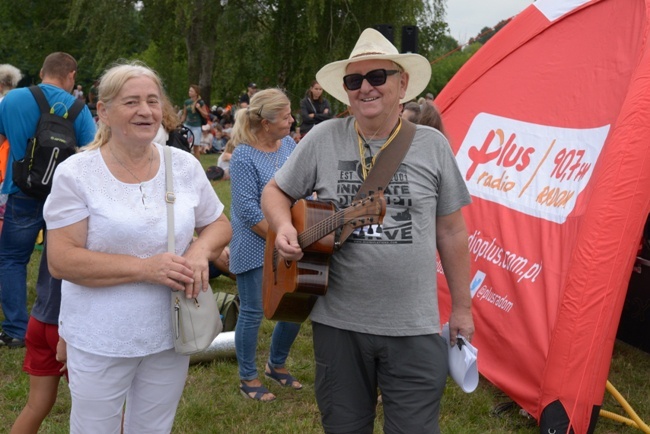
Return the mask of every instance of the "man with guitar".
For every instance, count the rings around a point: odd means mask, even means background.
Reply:
[[[366,29],[361,35],[349,58],[326,65],[316,74],[317,80],[329,94],[351,107],[352,117],[326,121],[314,127],[267,186],[262,194],[262,210],[276,236],[275,247],[285,262],[300,261],[304,253],[292,218],[291,207],[295,200],[316,191],[319,200],[331,200],[343,208],[379,189],[383,191],[387,205],[383,222],[358,228],[350,235],[344,225],[339,238],[340,248],[330,258],[327,294],[317,300],[311,312],[316,368],[315,390],[325,433],[373,433],[378,388],[382,391],[386,433],[438,433],[439,404],[446,384],[448,347],[441,335],[437,298],[436,269],[437,248],[451,292],[452,310],[450,318],[451,344],[455,344],[458,333],[470,340],[474,330],[471,309],[468,239],[461,208],[470,203],[470,197],[446,139],[437,130],[400,120],[400,104],[414,98],[427,87],[431,72],[429,61],[417,54],[399,54],[396,48],[376,30]],[[371,180],[372,185],[363,184],[366,179]]]

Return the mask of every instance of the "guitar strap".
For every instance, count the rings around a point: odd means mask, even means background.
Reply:
[[[376,191],[384,191],[403,160],[413,140],[416,130],[416,125],[406,119],[402,119],[402,126],[392,143],[388,146],[378,155],[375,163],[353,200],[361,199]],[[355,229],[349,225],[344,225],[339,233],[335,245],[338,250]]]

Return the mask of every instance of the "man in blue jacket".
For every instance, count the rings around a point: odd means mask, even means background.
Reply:
[[[12,181],[12,162],[22,159],[25,155],[28,141],[35,133],[40,116],[40,111],[37,103],[28,88],[18,88],[8,93],[0,105],[0,142],[7,138],[10,144],[10,153],[7,164],[7,175],[2,187],[1,193],[8,194],[3,228],[0,237],[0,300],[5,319],[0,334],[0,347],[21,347],[25,345],[25,335],[28,321],[27,302],[27,268],[39,231],[45,227],[42,211],[44,202],[24,194]],[[76,99],[70,94],[76,81],[77,62],[71,55],[61,52],[56,52],[47,56],[40,72],[42,82],[39,86],[43,91],[50,106],[55,108],[56,114],[61,115],[65,113],[65,107],[70,108]],[[85,107],[73,123],[78,146],[84,146],[93,140],[96,129],[89,108]],[[40,267],[47,272],[48,267]]]

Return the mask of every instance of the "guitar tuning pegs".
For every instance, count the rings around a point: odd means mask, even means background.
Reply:
[[[368,230],[366,232],[367,234],[372,235],[374,234],[374,231],[372,225],[370,225],[369,227],[368,225]]]
[[[379,234],[383,233],[383,230],[381,225],[378,225],[376,231]]]

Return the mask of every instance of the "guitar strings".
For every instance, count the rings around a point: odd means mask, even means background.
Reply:
[[[332,229],[327,232],[328,234],[334,230],[335,226],[335,222],[340,221],[345,211],[345,209],[334,214],[319,222],[313,226],[309,228],[299,235],[299,246],[304,247],[309,246],[320,239],[319,234],[320,236],[324,230]]]
[[[320,239],[323,231],[327,231],[328,234],[338,227],[346,223],[340,223],[343,221],[346,210],[346,208],[324,219],[307,229],[298,236],[298,242],[301,248],[311,245]],[[373,217],[368,217],[368,224],[373,223],[374,219]]]

